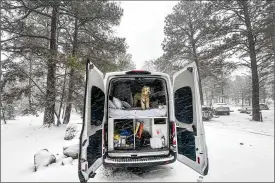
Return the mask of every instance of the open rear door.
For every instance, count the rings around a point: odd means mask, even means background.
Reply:
[[[105,93],[103,79],[103,74],[91,63],[87,60],[86,67],[86,84],[85,93],[84,104],[83,125],[80,137],[80,141],[79,162],[78,170],[79,178],[81,182],[87,182],[89,178],[93,178],[95,176],[95,172],[102,164],[102,128],[104,117]]]
[[[207,175],[208,171],[208,159],[207,148],[205,140],[205,135],[204,128],[202,120],[202,113],[200,97],[199,78],[197,68],[195,63],[192,63],[180,71],[174,74],[173,79],[174,112],[176,125],[177,139],[177,160],[193,169],[202,175]]]

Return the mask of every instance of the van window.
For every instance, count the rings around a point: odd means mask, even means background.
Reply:
[[[104,115],[104,111],[105,95],[103,91],[99,88],[95,86],[93,86],[91,90],[91,125],[95,125],[98,126],[102,124],[103,119]]]
[[[141,106],[141,95],[142,91],[144,91],[149,100],[149,108],[151,109],[153,108],[158,109],[162,107],[167,105],[168,95],[167,97],[166,84],[165,79],[149,77],[151,78],[141,77],[130,77],[128,78],[116,78],[111,80],[111,85],[109,93],[109,100],[113,101],[113,97],[119,99],[122,103],[124,109],[139,109]]]
[[[176,119],[180,122],[188,124],[192,124],[193,122],[193,113],[192,96],[192,92],[190,87],[183,87],[181,88],[176,90],[175,93],[174,101],[175,115]]]

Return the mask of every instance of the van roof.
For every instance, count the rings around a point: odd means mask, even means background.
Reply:
[[[110,77],[108,76],[113,76],[117,75],[121,76],[124,75],[128,75],[125,73],[129,71],[120,71],[118,72],[109,72],[105,74],[105,78]],[[159,72],[150,72],[151,74],[149,75],[157,75],[164,76],[169,78],[169,75],[165,73]]]

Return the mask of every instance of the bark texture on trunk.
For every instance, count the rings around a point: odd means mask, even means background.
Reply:
[[[260,115],[259,96],[259,81],[258,74],[257,63],[255,47],[255,40],[252,29],[251,22],[249,14],[247,1],[239,1],[242,3],[245,21],[245,23],[247,30],[247,35],[249,47],[249,53],[251,62],[252,82],[252,120],[256,121],[260,121]]]
[[[61,112],[61,111],[63,104],[65,93],[66,83],[67,69],[67,64],[65,67],[65,74],[63,83],[62,92],[61,96],[59,109],[58,114],[58,119],[60,119]],[[62,124],[61,123],[60,120],[59,120],[57,124],[58,125]]]
[[[272,12],[273,18],[273,27],[272,27],[273,29],[271,33],[271,38],[273,53],[273,60],[274,58],[273,67],[273,71],[275,76],[275,3],[273,0],[273,14]],[[275,82],[273,81],[274,82],[273,85],[273,92],[275,91]],[[275,101],[275,95],[273,94],[273,101]]]
[[[69,83],[69,89],[67,101],[67,105],[66,106],[64,119],[63,124],[68,124],[70,120],[70,118],[72,107],[73,92],[74,82],[74,75],[75,71],[74,68],[71,68],[71,70],[69,76],[70,76]]]
[[[201,76],[200,72],[199,63],[196,50],[196,46],[193,38],[191,38],[192,44],[192,48],[194,57],[195,63],[197,67],[198,73],[199,79],[198,77],[199,81],[199,90],[200,94],[201,104],[204,105],[204,101],[203,97],[202,86],[201,79],[200,74]],[[191,35],[193,36],[192,33]]]
[[[75,70],[72,66],[70,71],[69,78],[69,89],[68,94],[67,103],[65,111],[65,116],[63,122],[63,124],[68,124],[70,120],[70,117],[72,108],[73,94],[74,88]],[[72,57],[73,55],[74,59],[77,54],[77,47],[78,27],[78,20],[76,16],[75,20],[75,24],[74,39],[72,51]]]
[[[54,119],[55,110],[55,103],[56,93],[55,89],[56,79],[56,63],[57,45],[56,41],[57,29],[58,8],[55,4],[54,6],[53,4],[52,9],[51,26],[50,53],[47,66],[48,66],[47,71],[48,71],[47,76],[47,88],[45,100],[46,100],[45,104],[45,108],[43,124],[47,126],[51,126],[50,125],[55,123],[55,117]]]
[[[30,79],[32,76],[32,55],[31,57],[32,53],[30,56],[29,71],[29,75],[30,77],[28,83],[30,91],[29,90],[28,97],[29,107],[29,111],[28,113],[34,114],[32,107],[32,99],[31,101],[32,97],[32,80]]]
[[[242,103],[242,108],[244,105],[244,94],[242,90],[242,99],[241,97]]]
[[[5,125],[6,123],[4,116],[4,113],[2,114],[3,110],[2,105],[2,86],[1,82],[2,84],[1,80],[2,81],[1,77],[2,79],[2,58],[0,53],[0,123],[2,119],[2,115],[3,116],[3,120]],[[0,1],[0,8],[2,8],[2,1]],[[0,38],[2,38],[2,31],[0,31]],[[2,50],[2,44],[0,44],[0,50]]]

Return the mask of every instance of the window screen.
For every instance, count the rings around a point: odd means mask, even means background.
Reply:
[[[93,86],[91,92],[91,125],[95,125],[97,126],[102,124],[103,119],[104,115],[104,111],[105,95],[103,91],[99,88],[95,86]]]
[[[192,124],[193,122],[193,113],[192,96],[192,92],[190,87],[183,87],[181,88],[176,90],[175,93],[174,103],[175,107],[175,116],[178,121],[181,122],[189,124]]]

